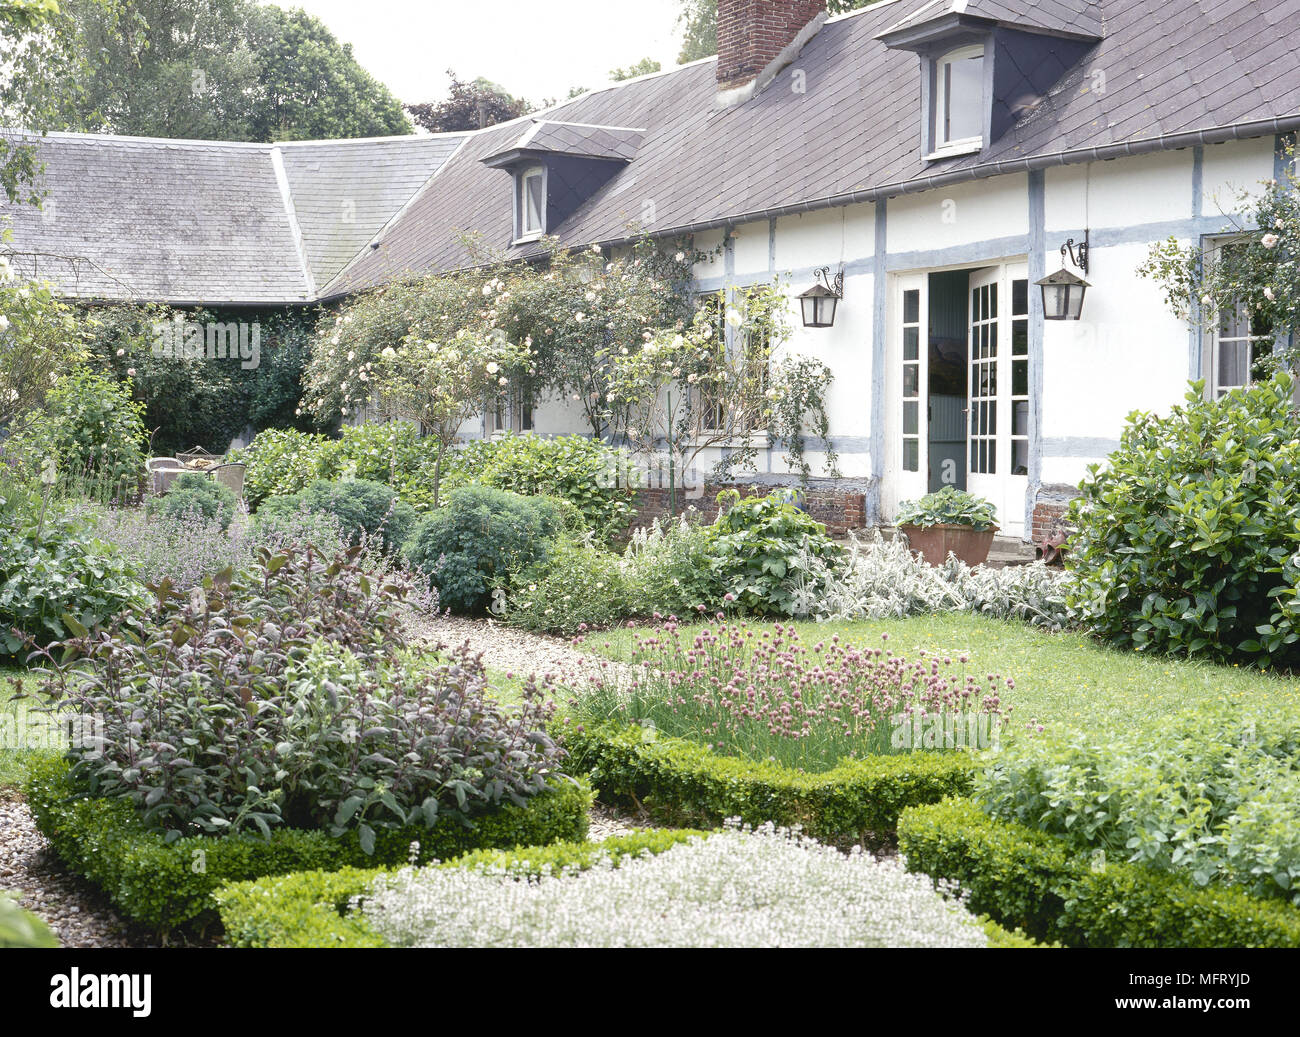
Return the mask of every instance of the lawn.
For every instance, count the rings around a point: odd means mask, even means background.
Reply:
[[[1253,669],[1115,651],[1080,633],[1052,634],[1025,624],[962,613],[944,613],[903,619],[837,623],[795,623],[802,640],[810,646],[833,635],[858,646],[876,646],[887,632],[890,650],[912,658],[918,648],[953,655],[969,653],[968,672],[980,675],[994,673],[1015,679],[1015,688],[1002,696],[1013,707],[1012,724],[1063,722],[1086,729],[1153,723],[1170,714],[1202,704],[1227,701],[1275,704],[1300,709],[1300,679],[1276,677]],[[634,634],[646,635],[645,630],[622,629],[590,635],[585,645],[589,650],[620,661],[629,658]]]
[[[0,663],[0,791],[20,785],[25,778],[27,761],[34,755],[48,750],[22,748],[18,746],[19,734],[18,719],[23,716],[30,703],[20,704],[11,700],[17,690],[16,683],[23,675],[23,669]]]

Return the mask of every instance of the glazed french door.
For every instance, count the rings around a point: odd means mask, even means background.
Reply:
[[[901,385],[900,406],[896,427],[900,432],[894,437],[898,451],[896,464],[898,501],[918,499],[927,493],[929,464],[927,426],[928,392],[928,274],[903,275],[897,279],[895,330],[895,349],[891,351]]]
[[[968,321],[968,426],[967,487],[971,493],[988,498],[996,507],[1002,535],[1019,536],[1023,533],[1029,457],[1028,441],[1030,420],[1028,277],[1025,263],[976,270],[970,275]]]

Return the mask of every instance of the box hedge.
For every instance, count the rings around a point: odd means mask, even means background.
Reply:
[[[1233,886],[1197,886],[1182,876],[1111,860],[1096,868],[1092,855],[1075,850],[1057,838],[1014,823],[989,818],[972,800],[948,799],[940,803],[906,809],[898,823],[899,846],[911,870],[958,882],[969,894],[970,909],[1040,939],[1081,947],[1223,948],[1300,946],[1300,910],[1281,902],[1260,900]]]
[[[509,804],[467,827],[449,818],[431,827],[418,826],[377,832],[374,855],[363,853],[355,830],[337,839],[320,830],[273,829],[269,840],[251,836],[216,837],[194,836],[168,842],[163,834],[145,829],[126,800],[92,798],[79,793],[69,781],[67,761],[57,757],[32,762],[24,792],[38,827],[63,863],[102,889],[128,919],[162,933],[184,927],[200,931],[217,916],[211,893],[225,882],[313,869],[371,868],[407,862],[413,841],[419,843],[418,860],[447,859],[477,848],[527,846],[586,837],[591,791],[585,784],[561,780],[522,807]]]
[[[972,756],[957,752],[915,752],[846,762],[829,771],[812,774],[771,763],[756,763],[713,753],[710,749],[689,740],[660,736],[639,726],[601,725],[582,729],[569,725],[564,730],[571,768],[587,770],[603,801],[642,807],[668,823],[715,825],[733,815],[752,825],[770,821],[783,826],[801,825],[809,835],[831,844],[877,841],[894,831],[901,810],[969,792],[974,764]]]
[[[333,872],[315,870],[227,884],[213,894],[229,944],[239,947],[378,947],[386,944],[361,918],[346,914],[351,898],[367,892],[375,878],[389,869],[346,868]],[[657,830],[611,838],[601,843],[569,842],[504,850],[475,850],[447,863],[446,867],[503,867],[522,875],[537,876],[545,869],[589,868],[598,857],[607,854],[617,861],[623,855],[637,856],[644,852],[659,853],[700,833],[687,830]]]

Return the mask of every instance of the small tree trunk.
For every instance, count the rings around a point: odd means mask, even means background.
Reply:
[[[445,443],[439,438],[435,459],[433,478],[433,503],[436,510],[440,505],[440,485],[443,457],[445,449]]]

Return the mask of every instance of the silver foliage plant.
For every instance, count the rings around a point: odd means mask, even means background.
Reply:
[[[1002,568],[970,567],[950,555],[944,565],[935,567],[913,554],[903,538],[886,540],[877,529],[864,538],[854,537],[846,560],[834,566],[811,556],[801,557],[795,572],[794,597],[797,617],[835,621],[894,618],[948,611],[973,611],[1000,618],[1017,618],[1057,632],[1073,624],[1065,598],[1069,574],[1040,563]]]
[[[499,867],[406,869],[382,878],[354,906],[383,937],[398,946],[599,947],[985,947],[988,941],[982,927],[948,887],[937,890],[927,876],[908,873],[899,860],[879,860],[857,848],[847,855],[794,832],[767,824],[751,832],[731,821],[722,833],[692,839],[655,856],[601,858],[589,871],[546,873],[533,880]]]

